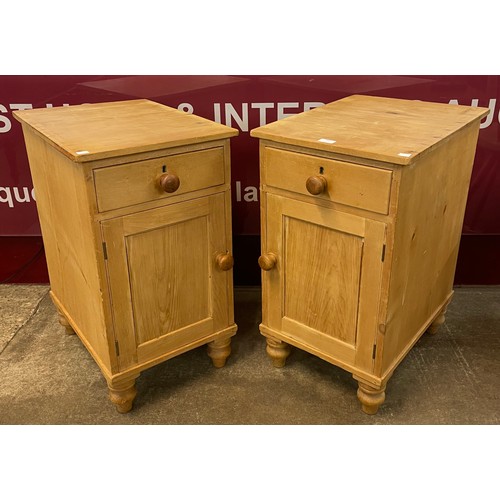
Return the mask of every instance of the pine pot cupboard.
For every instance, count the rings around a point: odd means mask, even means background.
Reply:
[[[233,301],[229,138],[238,134],[237,130],[143,99],[127,101],[21,111],[13,113],[22,125],[35,191],[51,286],[50,295],[68,332],[76,333],[97,363],[107,381],[110,398],[120,413],[130,411],[136,394],[135,381],[143,370],[203,344],[208,344],[208,353],[216,367],[222,367],[230,353],[230,342],[237,329],[233,315]]]
[[[262,320],[260,331],[267,339],[267,351],[275,366],[283,367],[291,346],[296,346],[352,373],[358,384],[357,396],[365,413],[374,414],[385,399],[386,384],[396,368],[424,332],[435,333],[444,320],[446,309],[453,295],[452,286],[469,184],[481,118],[487,115],[489,109],[426,102],[354,95],[253,130],[250,135],[260,139],[261,216]]]

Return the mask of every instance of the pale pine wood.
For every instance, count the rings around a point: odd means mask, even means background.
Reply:
[[[55,306],[64,316],[74,331],[93,358],[99,367],[107,381],[112,379],[113,373],[116,369],[116,365],[112,362],[111,369],[105,364],[103,363],[102,359],[95,350],[93,345],[89,341],[87,337],[75,322],[63,305],[57,298],[51,290],[49,294]]]
[[[361,404],[362,409],[366,414],[371,415],[376,414],[381,404],[383,404],[385,400],[385,387],[376,389],[367,384],[360,381],[359,380],[358,385],[357,396]]]
[[[59,310],[58,313],[58,319],[60,324],[64,327],[67,334],[69,335],[73,335],[76,333],[75,332],[66,318]]]
[[[341,360],[347,366],[354,366],[356,351],[355,346],[336,338],[330,334],[312,328],[306,324],[297,321],[285,316],[282,318],[280,331],[283,333],[278,338],[290,343],[294,343],[298,342],[307,345],[313,346],[331,357]],[[296,342],[289,342],[293,340]]]
[[[37,109],[13,112],[15,118],[29,125],[51,145],[76,162],[84,162],[136,153],[230,137],[239,134],[236,130],[195,115],[191,115],[158,103],[142,99],[107,103],[86,104],[52,108],[48,114],[46,109]]]
[[[229,192],[208,197],[209,210],[208,223],[209,236],[208,237],[208,248],[209,258],[208,271],[210,278],[210,306],[211,316],[214,322],[214,330],[222,330],[235,321],[229,318],[233,317],[233,307],[228,307],[229,303],[233,304],[233,300],[232,283],[232,268],[225,270],[221,269],[217,264],[217,257],[220,253],[231,254],[231,239],[228,240],[228,229],[227,224],[230,224],[230,217],[228,220],[228,206],[230,207]]]
[[[378,331],[380,299],[382,292],[382,279],[384,262],[381,257],[384,252],[386,225],[366,218],[363,255],[361,266],[361,273],[358,314],[358,325],[356,341],[356,349],[355,366],[365,372],[372,372],[374,364],[373,353],[376,348]]]
[[[120,413],[128,413],[132,408],[134,400],[137,394],[137,390],[135,386],[135,377],[122,380],[118,382],[108,381],[109,397],[111,401],[115,406],[116,410]]]
[[[266,208],[266,247],[262,251],[276,255],[276,264],[272,269],[262,274],[263,293],[267,315],[263,323],[283,335],[279,339],[288,342],[291,338],[296,342],[313,345],[329,355],[342,361],[347,366],[354,367],[356,357],[359,370],[371,370],[373,365],[372,352],[376,334],[378,300],[382,266],[381,257],[385,231],[385,224],[295,200],[288,197],[265,194]],[[367,310],[366,316],[358,318],[360,309]],[[366,236],[368,226],[370,238]]]
[[[136,347],[138,363],[142,364],[146,363],[152,359],[155,359],[161,356],[163,352],[169,352],[185,345],[189,345],[199,339],[208,339],[214,330],[214,322],[212,318],[208,317],[196,322],[190,322],[190,324],[172,331],[164,333],[154,339],[144,342],[137,342]]]
[[[106,211],[159,199],[174,197],[197,190],[224,184],[225,178],[223,156],[223,147],[168,156],[111,167],[97,169],[93,170],[95,182],[99,211]],[[159,185],[159,180],[163,172],[176,175],[180,182],[179,188],[171,193],[166,193]]]
[[[399,257],[392,260],[391,278],[389,288],[383,356],[379,375],[383,377],[394,370],[394,362],[406,348],[407,344],[413,343],[417,332],[422,333],[422,325],[432,320],[436,310],[442,307],[452,289],[473,159],[479,130],[477,126],[466,128],[450,138],[445,148],[437,149],[418,162],[413,169],[402,169],[398,208],[399,217],[396,224],[392,252]],[[449,174],[450,165],[453,165],[453,175]]]
[[[182,354],[196,348],[209,343],[215,340],[232,337],[237,333],[237,325],[233,324],[222,330],[218,330],[208,335],[196,338],[194,341],[179,347],[172,347],[170,350],[162,352],[158,357],[150,359],[141,363],[137,363],[129,368],[106,377],[109,380],[118,382],[132,376],[138,376],[141,372],[158,364],[166,361]]]
[[[128,266],[130,270],[130,287],[132,291],[132,307],[134,311],[136,337],[139,344],[146,342],[208,317],[209,313],[209,279],[206,270],[208,266],[208,234],[207,221],[206,216],[192,219],[136,234],[127,235],[126,242]]]
[[[344,348],[339,350],[344,356],[338,357],[338,348],[332,355],[322,350],[314,344],[305,342],[287,333],[273,329],[262,323],[259,326],[260,333],[267,338],[279,339],[284,342],[290,345],[306,351],[326,361],[354,374],[362,379],[372,384],[376,385],[380,383],[380,379],[372,374],[364,371],[353,365],[343,361],[344,357],[348,359],[354,359],[355,353],[354,348],[344,343],[338,345]],[[327,341],[330,343],[340,342],[330,339]],[[350,350],[354,354],[348,354]]]
[[[273,366],[277,368],[281,368],[285,366],[286,360],[291,353],[291,349],[290,345],[282,341],[271,337],[266,338],[267,347],[266,345],[266,351],[272,361]]]
[[[231,352],[231,338],[221,338],[211,342],[207,344],[207,352],[212,361],[213,365],[217,368],[221,368],[225,366],[227,359]]]
[[[446,320],[447,304],[440,312],[438,316],[432,321],[431,325],[427,328],[427,333],[434,335],[440,330],[442,325],[444,324]]]
[[[222,366],[222,359],[230,354],[230,339],[236,332],[233,309],[231,233],[230,154],[228,137],[236,134],[236,130],[144,101],[79,108],[69,112],[58,109],[35,110],[18,117],[23,125],[36,192],[51,281],[51,296],[60,315],[75,332],[96,361],[108,383],[110,398],[120,412],[129,412],[136,394],[134,382],[141,371],[203,344],[212,343],[216,366]],[[172,195],[164,192],[158,178],[170,171],[179,176],[179,186]],[[98,150],[74,157],[71,142],[94,140]],[[128,141],[125,127],[140,123],[136,141]],[[156,132],[161,129],[162,141],[156,142]],[[102,138],[94,134],[99,127]]]
[[[100,364],[111,370],[113,365],[109,352],[109,344],[106,334],[108,324],[105,317],[102,298],[98,292],[102,278],[98,265],[95,248],[99,243],[92,224],[90,208],[87,196],[87,182],[83,171],[54,149],[50,147],[27,127],[23,129],[33,183],[37,199],[37,208],[43,239],[52,295],[58,302],[64,305],[64,315],[67,320],[76,325],[81,333],[93,347],[94,356],[98,358]]]
[[[287,144],[298,145],[330,152],[382,161],[400,165],[408,165],[425,152],[434,148],[448,137],[471,122],[479,120],[488,114],[488,108],[481,108],[389,98],[358,95],[353,95],[303,113],[300,113],[252,130],[251,136]],[[336,142],[332,143],[319,141],[325,139]]]
[[[113,298],[115,326],[120,332],[120,369],[126,369],[132,364],[145,362],[160,355],[161,351],[192,342],[196,336],[207,336],[215,329],[228,327],[228,316],[227,271],[221,271],[217,265],[216,256],[226,250],[224,212],[225,199],[223,193],[109,220],[102,223],[104,240],[114,243],[108,245],[108,258],[109,281]]]
[[[266,181],[267,185],[278,187],[295,193],[310,194],[307,188],[307,181],[312,177],[320,177],[325,180],[326,186],[324,192],[316,193],[317,197],[387,215],[390,194],[392,171],[387,169],[376,169],[339,161],[269,147],[265,149],[264,158],[266,166]]]
[[[284,256],[286,264],[284,290],[284,316],[350,344],[355,344],[358,302],[361,267],[361,259],[363,244],[361,238],[297,219],[286,217],[283,232],[285,243]]]
[[[222,214],[224,222],[223,227],[226,247],[224,252],[232,255],[232,212],[230,184],[231,172],[231,157],[229,145],[229,140],[225,140],[224,155],[225,177],[228,187],[223,194],[224,206]],[[237,326],[234,323],[234,311],[233,270],[222,271],[225,281],[225,291],[224,298],[216,302],[215,307],[219,304],[222,312],[216,314],[220,319],[221,323],[216,326],[221,330],[227,329],[227,325]],[[216,197],[211,197],[211,208],[217,206]],[[215,254],[220,253],[220,249],[215,249],[216,242],[213,242],[212,252]],[[216,219],[212,216],[212,222]]]
[[[263,319],[259,329],[266,338],[296,346],[351,372],[359,384],[358,397],[364,412],[373,415],[384,401],[386,384],[397,366],[426,330],[432,333],[444,322],[444,313],[453,293],[452,286],[469,182],[481,119],[489,110],[361,96],[353,96],[331,104],[257,129],[251,134],[260,138],[262,251]],[[330,133],[338,133],[335,143],[317,142],[318,138],[335,139]],[[346,195],[344,199],[333,196],[336,185]],[[339,267],[328,258],[332,255],[338,257]],[[332,172],[342,172],[333,183]],[[333,275],[332,282],[324,278]]]

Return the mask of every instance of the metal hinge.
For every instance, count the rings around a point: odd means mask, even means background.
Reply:
[[[119,345],[118,341],[115,341],[115,348],[116,356],[119,357],[120,355]]]
[[[107,247],[106,242],[103,242],[102,245],[103,249],[104,259],[107,260],[108,258],[107,251]]]
[[[375,359],[376,355],[376,344],[373,345],[372,359]]]
[[[386,245],[384,243],[382,250],[381,261],[384,262],[386,249]]]

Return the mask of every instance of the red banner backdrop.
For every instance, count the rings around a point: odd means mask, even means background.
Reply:
[[[234,250],[236,259],[235,284],[259,284],[260,272],[256,264],[259,248],[259,172],[258,141],[248,135],[251,129],[353,94],[362,94],[489,107],[492,112],[482,121],[466,212],[456,280],[456,284],[500,284],[500,268],[497,264],[500,246],[500,105],[497,101],[500,83],[500,76],[203,76],[0,76],[0,249],[2,256],[0,267],[0,282],[48,282],[36,209],[36,194],[33,190],[20,124],[12,117],[12,110],[145,98],[237,128],[241,134],[231,140]]]

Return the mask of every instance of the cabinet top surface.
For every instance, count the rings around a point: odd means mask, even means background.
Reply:
[[[63,107],[17,111],[13,113],[16,119],[29,126],[38,134],[71,159],[78,162],[82,162],[201,142],[226,138],[237,135],[237,130],[195,115],[188,114],[173,108],[145,99],[104,103],[75,105]]]
[[[253,137],[289,144],[403,165],[410,164],[421,154],[466,125],[487,115],[490,110],[486,108],[359,95],[354,95],[302,113],[263,126],[250,131]]]

